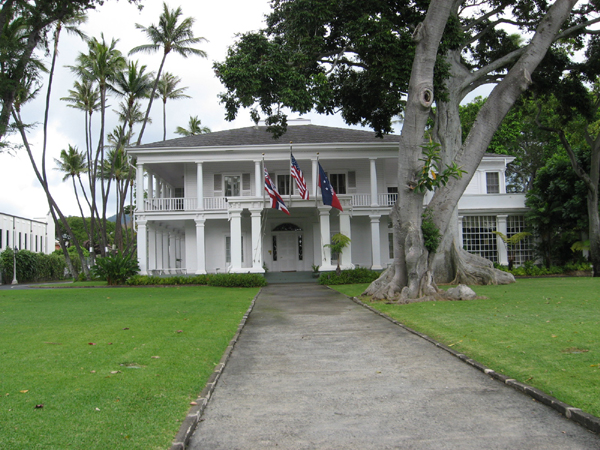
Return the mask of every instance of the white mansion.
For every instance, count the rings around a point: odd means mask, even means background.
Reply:
[[[398,135],[376,138],[373,132],[311,125],[309,121],[301,119],[291,123],[286,134],[276,140],[261,126],[229,130],[143,145],[129,150],[137,159],[137,209],[136,213],[138,258],[142,274],[179,273],[197,274],[221,272],[310,271],[316,265],[322,271],[334,269],[335,265],[328,244],[332,235],[340,232],[351,238],[351,243],[342,256],[342,267],[362,266],[377,269],[385,268],[393,260],[389,214],[397,192],[397,173]],[[506,164],[513,158],[497,155],[486,155],[459,204],[459,236],[464,249],[506,265],[507,257],[503,243],[492,231],[497,230],[509,235],[523,230],[524,194],[506,194],[505,177]],[[342,204],[343,212],[323,205],[318,186],[318,162],[322,165]],[[311,198],[305,201],[298,195],[295,183],[290,178],[290,148],[303,172]],[[271,202],[264,190],[263,163],[291,214],[271,208]],[[516,262],[531,258],[523,248]]]

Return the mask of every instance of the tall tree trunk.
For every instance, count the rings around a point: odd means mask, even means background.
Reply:
[[[449,13],[450,6],[439,4],[444,2],[431,2],[425,21],[414,34],[422,36],[417,46],[410,82],[404,124],[400,140],[399,175],[398,183],[399,191],[397,206],[402,213],[397,225],[395,221],[398,213],[393,214],[395,248],[399,249],[395,256],[394,265],[364,292],[377,298],[393,298],[400,301],[412,301],[438,293],[434,280],[435,261],[446,260],[446,267],[452,267],[455,282],[486,284],[511,282],[515,280],[510,274],[504,275],[495,270],[491,262],[467,253],[459,247],[450,234],[458,203],[481,161],[496,130],[514,103],[531,82],[530,75],[541,61],[578,0],[566,0],[554,3],[540,23],[530,44],[522,51],[518,53],[520,57],[505,77],[494,89],[481,109],[465,142],[460,145],[460,123],[458,119],[458,106],[466,89],[458,90],[460,73],[453,73],[449,81],[450,101],[445,104],[441,103],[437,119],[445,122],[437,125],[435,131],[445,145],[442,150],[444,162],[452,161],[468,173],[460,179],[452,179],[444,186],[438,188],[427,208],[431,212],[433,221],[446,240],[437,253],[444,253],[443,257],[428,254],[423,244],[421,229],[422,198],[410,189],[422,167],[420,161],[425,123],[433,93],[432,82],[432,70],[429,66],[428,58],[435,57],[439,41]],[[429,29],[427,20],[434,17],[444,22],[435,22],[440,34],[423,32]]]
[[[452,1],[432,0],[430,4],[424,21],[418,25],[413,35],[416,47],[409,85],[404,124],[402,129],[399,146],[398,171],[398,199],[391,216],[394,228],[394,247],[396,251],[393,266],[382,275],[384,282],[372,284],[365,292],[375,297],[388,298],[392,295],[402,301],[419,298],[437,293],[437,289],[428,270],[428,252],[424,247],[421,229],[424,196],[415,190],[422,166],[421,158],[424,139],[424,131],[434,98],[433,85],[433,71],[440,41],[452,7]]]

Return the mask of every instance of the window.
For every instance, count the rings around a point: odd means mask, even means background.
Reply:
[[[486,175],[486,180],[487,194],[495,194],[500,193],[499,174],[498,172],[487,172]]]
[[[19,246],[18,244],[19,251],[22,247],[22,234],[23,233],[19,232]]]
[[[274,235],[272,237],[272,255],[273,261],[277,261],[277,237],[278,236]]]
[[[527,261],[535,260],[532,245],[531,237],[526,237],[513,246],[512,250],[507,248],[508,252],[513,253],[512,257],[514,257],[513,264],[516,265],[521,265]],[[508,216],[507,221],[507,236],[510,237],[518,233],[525,231],[525,218],[522,216]],[[509,253],[508,257],[511,258]]]
[[[0,248],[4,247],[3,246],[2,237],[2,229],[0,229]]]
[[[240,196],[240,182],[241,177],[238,175],[226,175],[223,177],[224,181],[224,195],[227,197],[231,197]]]
[[[389,259],[394,259],[394,243],[393,232],[389,232],[388,235],[388,249]]]
[[[287,175],[277,175],[277,189],[280,195],[288,195],[294,192],[290,192],[290,185],[291,177],[288,173]]]
[[[463,235],[463,248],[467,251],[485,258],[493,262],[498,262],[497,243],[497,238],[493,231],[496,231],[496,216],[465,216],[462,223]]]
[[[336,194],[346,194],[346,173],[333,173],[328,176],[329,180]]]
[[[27,245],[28,239],[27,233],[25,233],[24,236],[24,248],[27,249]]]

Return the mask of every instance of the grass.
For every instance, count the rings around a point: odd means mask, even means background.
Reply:
[[[236,330],[241,319],[258,289],[229,289],[205,287],[167,288],[54,289],[44,290],[0,291],[0,447],[15,449],[64,449],[68,448],[105,449],[168,449],[189,407],[189,402],[196,399]]]
[[[411,328],[420,331],[499,372],[540,389],[561,400],[600,418],[600,296],[600,279],[588,278],[544,278],[540,279],[521,279],[514,284],[503,286],[474,286],[475,292],[489,299],[458,302],[428,302],[405,305],[390,305],[380,302],[367,303]],[[346,295],[359,296],[368,285],[335,286]]]

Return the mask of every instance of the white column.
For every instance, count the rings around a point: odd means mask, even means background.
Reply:
[[[169,233],[169,268],[176,268],[176,233],[174,229],[173,231]]]
[[[242,271],[242,262],[241,233],[241,217],[242,209],[237,210],[230,210],[231,219],[230,220],[230,232],[231,254],[231,267],[229,271],[233,273],[238,273]]]
[[[498,253],[498,262],[503,265],[509,265],[508,257],[506,245],[500,236],[496,236]],[[506,237],[507,233],[507,215],[497,215],[497,231],[502,232]]]
[[[254,161],[255,167],[255,196],[258,197],[262,197],[264,189],[264,182],[263,177],[261,173],[261,160],[256,160]]]
[[[136,208],[138,212],[144,212],[145,208],[144,201],[144,165],[138,162],[136,170],[136,204],[137,208]]]
[[[154,176],[152,173],[148,172],[148,199],[150,199],[154,198]]]
[[[340,233],[346,236],[351,239],[350,211],[344,211],[339,213],[340,227]],[[342,260],[341,261],[340,267],[345,270],[354,268],[354,265],[352,263],[352,244],[353,243],[349,242],[348,246],[344,249],[341,255]]]
[[[156,243],[156,227],[154,223],[150,222],[147,227],[148,229],[148,270],[150,274],[157,269],[156,258],[156,250],[157,252]]]
[[[252,268],[251,273],[264,273],[262,256],[263,252],[262,246],[261,219],[262,208],[250,209],[251,215],[252,241]]]
[[[163,230],[158,225],[155,232],[156,238],[156,270],[160,270],[165,268],[163,264],[163,251],[164,253],[163,244]]]
[[[369,215],[371,222],[371,235],[372,257],[372,263],[371,270],[379,270],[383,269],[381,262],[381,250],[380,227],[380,215]]]
[[[319,216],[321,240],[321,262],[319,271],[330,271],[335,270],[331,263],[331,248],[324,245],[331,243],[330,238],[330,218],[329,213],[332,207],[328,206],[318,206]]]
[[[206,270],[205,241],[205,218],[202,216],[198,216],[195,218],[196,228],[196,247],[197,261],[196,274],[206,274]]]
[[[169,231],[167,226],[163,231],[162,236],[162,252],[163,260],[162,264],[163,269],[167,269],[170,268],[169,263]]]
[[[203,200],[204,196],[203,189],[203,163],[198,161],[197,166],[197,209],[202,211],[204,208],[204,204]]]
[[[377,181],[376,158],[369,158],[370,164],[370,177],[371,199],[371,206],[378,206],[378,200]]]
[[[147,244],[147,220],[142,217],[137,219],[137,247],[138,263],[140,268],[139,275],[148,275],[148,267]]]

